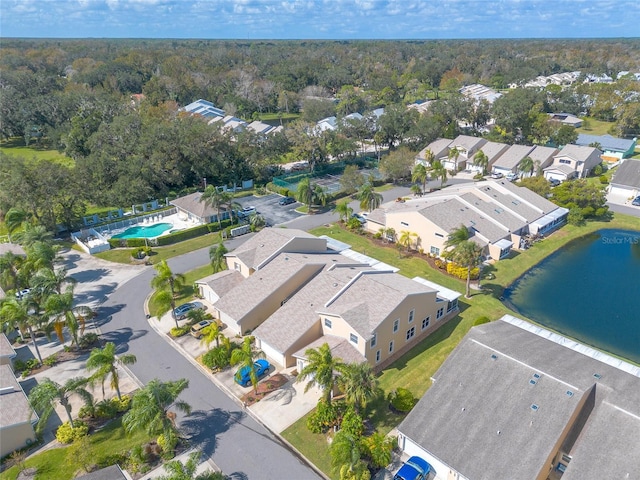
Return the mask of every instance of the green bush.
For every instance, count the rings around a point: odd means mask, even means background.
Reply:
[[[27,369],[32,370],[38,368],[40,364],[38,359],[34,358],[30,359],[26,362]]]
[[[364,432],[364,423],[362,417],[357,413],[353,407],[349,407],[346,411],[344,415],[340,426],[342,430],[356,437],[360,437]]]
[[[58,355],[54,354],[50,356],[45,358],[43,361],[44,365],[49,366],[53,366],[57,364],[57,356]]]
[[[599,178],[600,183],[605,185],[609,183],[609,182],[608,178],[604,175],[601,175]]]
[[[357,231],[362,230],[363,226],[360,221],[357,218],[353,217],[346,222],[347,229]]]
[[[66,444],[70,444],[75,440],[87,435],[89,428],[83,421],[77,420],[74,427],[72,428],[70,423],[66,422],[61,425],[56,432],[56,438],[59,443]]]
[[[174,244],[186,240],[194,238],[208,234],[210,231],[208,225],[202,225],[189,229],[183,230],[163,236],[157,238],[156,241],[158,246],[162,246]]]
[[[189,333],[191,326],[189,325],[184,325],[186,326],[179,327],[175,327],[171,328],[170,333],[171,336],[175,338],[183,336]]]
[[[95,345],[98,341],[98,335],[95,333],[90,332],[90,333],[85,334],[81,337],[80,338],[78,344],[80,349],[86,349]]]
[[[99,457],[96,464],[98,468],[105,468],[109,466],[117,464],[119,465],[123,465],[127,464],[128,456],[127,452],[117,452],[119,453],[114,453],[107,455],[103,457]]]
[[[16,359],[13,363],[15,371],[18,372],[23,372],[23,371],[28,369],[27,366],[26,362],[20,359]]]
[[[486,316],[480,316],[475,320],[473,325],[476,326],[482,325],[483,324],[490,323],[491,320]]]
[[[338,424],[341,414],[344,410],[344,404],[328,403],[323,399],[318,402],[317,407],[307,419],[307,428],[313,433],[324,433],[334,426]]]
[[[157,443],[162,450],[162,454],[163,458],[168,459],[173,458],[175,448],[178,442],[178,439],[176,435],[172,434],[167,435],[161,434],[157,439]]]
[[[95,407],[95,417],[99,418],[106,419],[114,418],[117,414],[117,409],[115,405],[109,400],[105,399],[97,403]]]
[[[412,393],[407,389],[399,387],[388,395],[388,399],[392,407],[396,410],[400,412],[407,412],[411,410],[415,404],[416,400]]]

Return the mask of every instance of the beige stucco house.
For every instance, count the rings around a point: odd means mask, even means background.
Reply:
[[[573,145],[565,145],[560,152],[553,157],[553,163],[544,170],[544,177],[548,179],[554,179],[563,181],[574,178],[583,178],[587,177],[591,170],[602,162],[601,156],[602,152],[596,148],[592,147]]]
[[[21,386],[16,379],[11,366],[3,363],[0,367],[0,458],[8,455],[17,449],[23,448],[36,440],[33,425],[38,422],[38,417],[32,409],[26,396]]]
[[[531,233],[547,233],[565,222],[568,210],[559,207],[546,199],[525,188],[517,186],[506,180],[498,180],[453,186],[403,203],[391,202],[383,205],[368,215],[366,228],[374,233],[382,229],[394,229],[397,237],[405,230],[416,234],[414,247],[436,256],[443,256],[448,235],[463,225],[468,228],[470,239],[485,247],[485,255],[496,260],[506,257],[512,248],[519,248],[522,236]]]
[[[12,364],[12,360],[16,357],[16,353],[11,344],[4,333],[0,333],[0,365],[8,365],[13,368]]]

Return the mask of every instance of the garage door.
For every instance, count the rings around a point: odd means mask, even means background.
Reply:
[[[463,476],[432,455],[409,438],[402,436],[404,442],[404,446],[399,437],[399,446],[403,447],[404,453],[409,457],[415,455],[420,457],[427,461],[432,467],[435,472],[438,479],[457,480],[468,480]]]
[[[284,356],[279,352],[268,344],[264,342],[260,342],[259,348],[264,352],[266,356],[275,362],[281,367],[284,367]]]

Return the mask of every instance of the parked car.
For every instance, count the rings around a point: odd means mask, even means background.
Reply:
[[[394,480],[425,480],[430,472],[431,470],[431,465],[426,461],[420,457],[416,456],[413,456],[408,459],[394,476]]]
[[[28,295],[29,294],[31,290],[28,288],[18,291],[15,292],[15,296],[19,299],[20,299],[24,296]]]
[[[513,182],[518,179],[518,175],[515,173],[509,172],[505,177],[507,181]]]
[[[199,339],[203,336],[202,330],[207,327],[213,323],[209,320],[204,320],[199,322],[191,327],[190,334],[194,337]]]
[[[355,213],[351,215],[351,218],[355,218],[356,219],[363,225],[365,225],[367,221],[367,220],[364,216],[360,214]]]
[[[279,205],[288,205],[296,202],[296,199],[292,197],[284,197],[279,200]]]
[[[549,182],[552,187],[556,187],[556,186],[560,185],[561,181],[555,178],[551,178],[550,177]]]
[[[200,302],[189,302],[179,306],[175,308],[174,313],[175,317],[179,320],[186,318],[188,312],[195,309],[205,309],[204,305]]]
[[[258,213],[255,207],[253,206],[248,206],[243,208],[237,212],[237,216],[240,218],[245,218],[255,213]]]
[[[495,179],[499,179],[503,177],[503,174],[499,172],[492,172],[490,176],[491,178]]]
[[[640,206],[640,196],[637,196],[637,197],[633,199],[632,204],[634,206]]]
[[[246,366],[238,370],[234,376],[235,382],[244,387],[245,387],[251,384],[250,372],[250,368]],[[254,364],[256,375],[259,378],[269,371],[270,365],[268,361],[264,359],[258,359]]]

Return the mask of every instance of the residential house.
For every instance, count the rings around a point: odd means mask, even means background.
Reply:
[[[496,161],[510,146],[502,143],[486,141],[479,149],[487,156],[487,164],[484,168],[485,171],[491,171],[493,165]],[[467,162],[466,168],[472,172],[483,173],[483,167],[477,164],[476,159],[477,151]]]
[[[225,114],[224,110],[215,107],[213,103],[203,99],[199,99],[180,109],[193,115],[199,115],[206,118],[211,119],[218,117],[223,118]]]
[[[38,420],[38,416],[33,410],[22,387],[18,382],[10,365],[0,363],[0,457],[4,457],[16,450],[32,444],[36,439],[33,427]]]
[[[567,125],[572,126],[579,129],[582,125],[582,119],[574,115],[566,113],[549,113],[549,121],[554,122],[560,123],[563,125]]]
[[[177,208],[178,214],[183,220],[192,222],[195,225],[200,224],[202,225],[218,221],[218,211],[207,203],[202,200],[202,192],[197,192],[178,198],[169,202],[169,203]],[[222,205],[220,208],[220,219],[222,220],[230,218],[230,214]]]
[[[417,234],[417,243],[424,251],[437,256],[443,256],[448,236],[462,225],[468,228],[470,239],[483,246],[485,256],[498,260],[507,257],[513,247],[520,248],[522,237],[528,234],[547,233],[561,225],[566,221],[568,210],[557,206],[546,199],[525,188],[517,186],[506,180],[499,180],[452,186],[440,191],[428,194],[418,199],[407,200],[403,203],[395,202],[386,203],[368,215],[366,229],[372,232],[377,232],[381,229],[393,229],[398,234],[402,231],[409,231]]]
[[[565,145],[559,153],[553,157],[553,163],[549,166],[543,169],[545,178],[563,181],[574,178],[586,178],[593,168],[601,163],[601,151],[593,147],[580,146],[571,144]]]
[[[466,169],[468,163],[487,141],[482,138],[465,135],[460,135],[448,144],[448,149],[447,156],[440,159],[445,169],[453,172],[457,172]]]
[[[635,149],[637,142],[637,137],[630,140],[611,136],[612,135],[590,135],[581,133],[574,144],[581,146],[588,146],[597,145],[597,148],[602,151],[602,159],[610,163],[614,163],[634,155]]]
[[[126,476],[120,467],[116,464],[97,470],[75,478],[75,480],[126,480],[131,477]]]
[[[425,114],[429,109],[430,105],[434,102],[430,100],[418,100],[413,103],[409,104],[406,109],[412,109],[417,111],[421,114]]]
[[[353,251],[346,245],[327,238],[318,238],[301,231],[290,229],[264,229],[227,257],[232,273],[223,271],[199,283],[203,289],[216,289],[214,276],[221,281],[216,293],[219,298],[214,304],[215,316],[236,332],[252,332],[260,349],[274,362],[286,367],[304,367],[304,352],[313,345],[327,343],[336,350],[344,361],[369,362],[378,369],[397,358],[456,314],[458,294],[435,284],[411,280],[396,273],[395,269]],[[224,287],[225,276],[235,284]]]
[[[491,167],[492,172],[504,175],[511,173],[517,173],[519,169],[519,166],[523,159],[530,155],[530,153],[534,150],[535,146],[517,145],[512,145],[495,161]]]
[[[427,157],[432,154],[434,160],[439,160],[447,158],[448,152],[448,148],[451,143],[451,139],[437,139],[429,144],[429,145],[420,151],[415,158],[415,164],[429,165],[429,161]],[[426,153],[430,151],[430,154]]]
[[[477,102],[484,100],[488,102],[489,104],[493,104],[496,99],[500,98],[502,94],[486,86],[478,84],[463,86],[459,91],[463,95],[472,98]]]
[[[398,445],[406,455],[418,455],[432,464],[436,477],[454,480],[493,480],[536,479],[589,480],[638,478],[640,465],[640,368],[527,322],[505,315],[502,319],[472,328],[432,378],[433,384],[399,426]]]
[[[318,132],[323,132],[327,130],[335,130],[337,127],[337,116],[331,116],[326,118],[322,119],[316,123],[316,128],[314,129]]]
[[[16,353],[11,344],[4,333],[0,333],[0,365],[9,365],[12,369],[12,360],[16,357]]]
[[[615,195],[623,196],[627,198],[631,198],[640,195],[640,160],[628,159],[619,165],[610,183],[610,192]]]
[[[247,125],[247,128],[253,131],[258,134],[267,135],[280,132],[283,130],[283,126],[275,126],[256,120]]]
[[[552,164],[554,157],[560,151],[556,148],[541,146],[536,146],[527,156],[533,160],[534,169],[530,174],[519,171],[519,174],[524,177],[529,176],[536,176],[542,173],[544,169]]]

